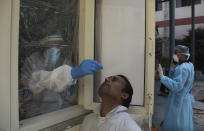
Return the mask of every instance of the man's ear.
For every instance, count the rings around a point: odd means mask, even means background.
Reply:
[[[121,96],[121,98],[125,100],[128,99],[129,95],[128,93],[123,92]]]

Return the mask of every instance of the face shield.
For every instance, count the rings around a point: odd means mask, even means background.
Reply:
[[[47,63],[49,64],[47,65],[55,66],[57,63],[60,57],[61,53],[61,51],[59,47],[64,42],[61,36],[62,35],[53,35],[51,36],[46,37],[42,40],[41,41],[41,45],[46,47],[47,48],[44,53],[45,58]]]
[[[49,65],[56,65],[56,64],[60,57],[61,53],[60,49],[56,47],[52,47],[54,48],[47,49],[45,52],[45,57]]]

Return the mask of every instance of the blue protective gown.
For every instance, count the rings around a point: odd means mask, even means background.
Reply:
[[[193,131],[193,113],[192,108],[193,96],[189,93],[193,85],[194,77],[194,67],[192,63],[188,62],[184,62],[176,67],[175,69],[170,71],[169,77],[165,76],[161,79],[161,83],[163,83],[170,91],[167,102],[164,118],[163,127],[163,131]]]

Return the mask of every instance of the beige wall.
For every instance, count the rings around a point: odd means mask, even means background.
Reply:
[[[10,53],[11,42],[10,40],[11,36],[10,32],[11,28],[11,0],[1,0],[0,3],[0,121],[1,119],[0,126],[0,130],[5,130],[9,131],[10,129],[10,87],[10,59],[11,51]]]

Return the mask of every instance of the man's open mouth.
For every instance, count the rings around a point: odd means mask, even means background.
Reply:
[[[103,87],[106,88],[111,88],[111,86],[109,82],[104,82]]]

